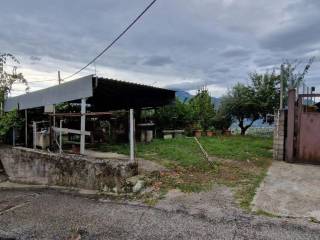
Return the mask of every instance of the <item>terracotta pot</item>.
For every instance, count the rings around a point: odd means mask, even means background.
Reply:
[[[207,130],[206,133],[207,137],[212,137],[213,135],[213,131]]]
[[[231,136],[231,131],[229,130],[225,130],[223,133],[223,135],[227,136]]]
[[[202,130],[195,130],[194,132],[194,136],[198,138],[200,138],[202,134]]]

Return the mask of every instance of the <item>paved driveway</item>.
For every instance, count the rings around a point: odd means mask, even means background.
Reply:
[[[313,165],[293,164],[278,161],[274,161],[268,172],[268,174],[258,191],[254,201],[254,210],[262,210],[281,216],[299,217],[314,218],[320,220],[320,166]]]
[[[300,222],[283,219],[274,219],[262,217],[257,217],[243,213],[225,210],[221,215],[207,217],[205,211],[201,214],[191,214],[187,209],[175,211],[117,202],[98,200],[58,193],[53,191],[42,191],[0,190],[0,239],[118,239],[203,239],[319,239],[320,233],[320,225]],[[71,238],[71,233],[79,232],[81,238],[75,235]]]

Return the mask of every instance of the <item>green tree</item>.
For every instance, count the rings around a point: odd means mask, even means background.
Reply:
[[[21,83],[25,85],[26,87],[26,91],[29,89],[27,81],[23,76],[22,73],[17,73],[17,65],[20,64],[17,58],[11,54],[7,53],[0,53],[0,104],[3,106],[5,99],[11,91],[14,83]],[[9,66],[7,63],[11,61],[13,63],[13,67]]]
[[[21,126],[21,121],[16,110],[6,113],[3,112],[4,102],[6,98],[11,91],[14,83],[23,83],[26,87],[26,91],[29,90],[27,80],[23,77],[22,73],[17,73],[17,64],[19,64],[18,59],[11,54],[7,53],[0,53],[0,137],[3,138],[13,127],[18,128]],[[7,63],[12,63],[14,67],[12,67]]]
[[[280,88],[280,81],[282,78],[283,84],[283,88],[282,90],[284,94],[283,99],[284,104],[286,105],[287,103],[288,94],[287,94],[289,89],[299,89],[303,83],[305,77],[309,71],[315,59],[314,57],[313,57],[309,59],[307,63],[304,67],[302,72],[297,71],[299,66],[300,66],[301,62],[296,60],[291,62],[292,61],[286,60],[283,64],[282,63],[280,68],[279,85],[279,90]]]
[[[15,110],[5,114],[0,117],[0,138],[3,138],[9,131],[9,130],[13,128],[13,127],[17,129],[21,128],[23,124],[23,120],[18,116],[17,110]]]
[[[254,96],[255,100],[258,104],[258,115],[266,121],[267,114],[274,114],[277,109],[279,109],[280,95],[280,76],[273,71],[271,73],[267,72],[263,74],[258,74],[260,73],[254,72],[249,74],[249,78],[250,78],[252,83],[252,87],[254,91]]]
[[[191,123],[192,119],[192,117],[189,106],[188,104],[181,102],[177,97],[175,101],[175,102],[166,106],[162,107],[158,109],[157,110],[154,117],[155,117],[155,121],[158,127],[162,129],[167,129],[184,128]]]
[[[241,130],[241,135],[245,135],[245,133],[249,127],[251,127],[254,122],[260,117],[259,110],[259,104],[257,100],[254,88],[238,83],[229,91],[227,95],[223,97],[221,103],[220,107],[221,111],[228,114],[238,121],[238,124]],[[245,120],[249,120],[249,124],[245,125]]]
[[[213,120],[213,125],[215,129],[220,130],[226,130],[231,126],[232,122],[232,117],[230,113],[226,112],[226,108],[222,107],[219,107],[216,111]]]
[[[215,115],[214,106],[212,102],[211,96],[209,94],[208,90],[204,89],[205,90],[199,90],[196,96],[195,96],[191,99],[189,103],[191,112],[193,117],[193,121],[200,124],[204,131],[205,130],[206,130],[213,125],[213,119]]]

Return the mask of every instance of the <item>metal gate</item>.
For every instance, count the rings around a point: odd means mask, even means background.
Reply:
[[[316,104],[316,98],[320,96],[320,94],[301,94],[298,98],[297,104],[295,108],[295,124],[294,155],[293,160],[299,162],[313,163],[320,164],[320,105],[319,108]]]

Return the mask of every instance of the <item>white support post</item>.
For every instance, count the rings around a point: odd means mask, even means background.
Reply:
[[[15,127],[13,127],[12,130],[12,137],[13,141],[12,144],[13,142],[13,147],[17,146],[16,145],[16,134]]]
[[[56,115],[56,109],[54,104],[53,107],[53,127],[57,126],[56,125],[56,118],[55,113]]]
[[[37,130],[36,132],[37,128],[37,124],[34,120],[33,125],[33,148],[36,149],[37,141],[36,137],[37,139]]]
[[[28,116],[27,109],[25,109],[25,147],[28,147]]]
[[[129,133],[130,147],[130,162],[134,162],[135,160],[135,153],[134,155],[135,146],[134,139],[135,141],[134,134],[134,126],[135,128],[134,119],[134,110],[132,109],[130,109],[130,125],[129,123],[130,127]]]
[[[85,114],[86,112],[86,99],[84,98],[82,99],[81,100],[81,129],[80,146],[80,154],[85,154],[85,140],[86,118]]]
[[[60,120],[60,124],[59,139],[59,153],[62,154],[62,126],[63,120]]]

